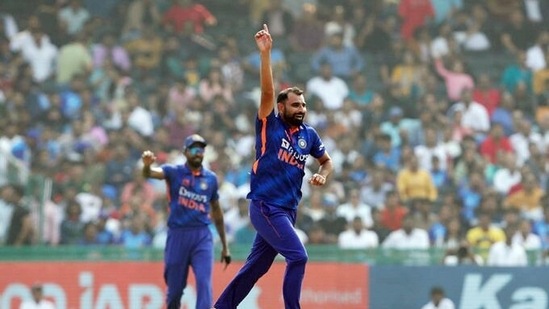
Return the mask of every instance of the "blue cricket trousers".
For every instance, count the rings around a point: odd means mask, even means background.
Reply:
[[[197,228],[178,228],[168,230],[164,259],[164,278],[168,287],[166,303],[168,309],[180,309],[180,301],[187,283],[189,267],[192,267],[196,280],[197,300],[196,309],[210,309],[212,304],[212,286],[211,282],[212,278],[213,258],[213,238],[208,226]]]
[[[307,253],[305,248],[299,239],[293,227],[296,219],[296,211],[282,208],[268,204],[262,201],[253,200],[250,204],[249,212],[251,221],[257,232],[251,251],[244,265],[226,288],[215,305],[215,309],[235,309],[240,302],[246,297],[260,277],[264,275],[270,268],[277,254],[280,253],[286,260],[287,265],[283,285],[283,296],[286,309],[300,309],[299,301],[301,292],[301,287],[304,276],[306,263],[308,259]]]

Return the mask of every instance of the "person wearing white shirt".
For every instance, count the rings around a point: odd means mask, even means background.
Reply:
[[[369,228],[373,225],[373,221],[371,213],[371,207],[361,202],[360,193],[358,189],[351,189],[348,195],[350,200],[346,203],[339,205],[337,211],[337,215],[344,217],[350,224],[356,217],[360,217],[364,226]]]
[[[414,227],[414,223],[412,215],[407,215],[404,219],[402,228],[394,231],[389,234],[382,244],[382,248],[399,249],[428,249],[430,245],[427,231]]]
[[[73,35],[81,31],[85,24],[91,17],[89,13],[82,5],[81,0],[70,0],[69,5],[60,10],[58,15],[58,19],[67,29],[67,34]]]
[[[545,55],[545,51],[549,44],[549,31],[545,30],[541,30],[538,36],[536,44],[527,49],[526,54],[526,66],[534,72],[544,69],[546,66]]]
[[[532,233],[532,225],[530,221],[526,219],[520,221],[519,230],[515,234],[512,239],[513,243],[517,243],[523,247],[527,250],[538,250],[542,248],[542,244],[540,236]]]
[[[430,296],[431,300],[420,309],[455,309],[455,305],[454,305],[453,301],[448,298],[445,297],[445,295],[444,290],[440,287],[433,287],[431,290]]]
[[[351,227],[345,231],[338,235],[338,244],[339,248],[344,249],[363,249],[374,248],[378,246],[379,242],[378,236],[375,232],[365,229],[361,217],[356,216],[352,221]]]
[[[32,34],[32,39],[24,42],[21,46],[20,50],[24,60],[30,65],[33,73],[33,79],[38,82],[43,82],[53,75],[56,68],[55,64],[57,59],[58,52],[57,48],[42,31],[38,31]]]
[[[479,103],[472,100],[472,94],[471,89],[465,89],[462,94],[461,101],[455,104],[452,108],[452,110],[459,110],[463,112],[461,123],[462,127],[468,128],[472,130],[476,133],[486,133],[490,128],[490,120],[489,115],[485,107]]]
[[[527,266],[528,264],[527,256],[525,248],[519,244],[513,242],[513,236],[516,232],[517,228],[513,226],[509,226],[505,228],[506,241],[499,241],[495,243],[490,247],[487,262],[488,266],[510,267],[519,266]]]
[[[344,100],[349,95],[349,89],[345,81],[342,79],[333,75],[331,66],[329,63],[325,63],[321,66],[320,75],[312,78],[307,82],[306,87],[307,92],[309,95],[313,95],[320,98],[325,108],[329,110],[338,110],[342,108]]]
[[[30,300],[22,302],[19,308],[22,309],[55,309],[55,307],[53,303],[52,302],[45,299],[44,298],[42,285],[38,284],[36,284],[31,287],[32,300]]]
[[[541,149],[543,146],[543,137],[539,133],[532,130],[532,126],[530,122],[526,119],[522,119],[516,123],[516,128],[517,132],[513,134],[509,137],[509,140],[513,149],[517,155],[517,161],[519,165],[521,165],[530,158],[529,144],[532,143]]]
[[[512,153],[502,153],[502,168],[498,169],[494,175],[493,184],[495,190],[502,195],[506,195],[512,187],[520,182],[522,178],[521,174],[516,161],[516,156]]]
[[[417,146],[414,148],[414,152],[417,158],[418,158],[419,166],[423,169],[430,171],[432,170],[432,158],[437,157],[440,163],[438,167],[442,170],[446,170],[447,162],[447,157],[445,148],[437,142],[437,132],[433,129],[427,127],[424,131],[424,135],[425,143]]]

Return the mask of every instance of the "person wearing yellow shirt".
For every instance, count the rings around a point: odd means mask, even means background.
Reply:
[[[437,198],[437,191],[430,174],[427,170],[421,169],[419,167],[417,156],[413,155],[408,160],[407,168],[400,171],[397,176],[397,187],[401,200],[405,202],[418,199],[426,199],[430,201],[435,201]]]
[[[504,208],[508,208],[513,207],[518,209],[528,218],[537,220],[541,219],[543,213],[542,209],[541,200],[545,193],[539,186],[536,178],[534,174],[529,172],[522,176],[522,188],[508,196],[504,201]]]
[[[477,215],[478,219],[478,224],[474,227],[468,230],[466,234],[466,239],[472,248],[476,249],[481,251],[480,254],[484,259],[486,258],[489,248],[495,243],[499,241],[505,241],[506,237],[504,231],[498,227],[491,225],[491,215],[487,212],[482,211]]]

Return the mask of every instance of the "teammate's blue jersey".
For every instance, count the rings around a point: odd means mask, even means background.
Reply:
[[[167,185],[169,204],[169,215],[167,225],[171,228],[186,228],[203,227],[211,223],[210,217],[211,201],[219,200],[217,178],[215,173],[203,167],[200,172],[194,174],[186,164],[184,165],[163,165],[162,169],[164,173]]]
[[[273,111],[270,115],[263,119],[256,118],[256,160],[253,165],[251,173],[251,189],[247,197],[253,200],[263,200],[278,206],[291,209],[296,209],[302,195],[301,188],[303,180],[305,164],[309,154],[318,159],[324,154],[325,148],[318,134],[311,126],[304,124],[293,130]]]

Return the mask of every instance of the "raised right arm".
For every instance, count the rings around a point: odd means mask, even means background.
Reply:
[[[142,156],[142,160],[143,164],[142,173],[143,177],[150,178],[161,179],[165,179],[165,177],[164,173],[162,169],[158,167],[153,167],[151,166],[156,160],[154,153],[148,150],[147,150],[143,152]]]
[[[263,29],[257,32],[255,36],[255,40],[259,50],[261,63],[260,68],[261,98],[258,114],[259,119],[265,118],[274,110],[274,86],[272,73],[271,60],[272,39],[266,24],[264,24]]]

